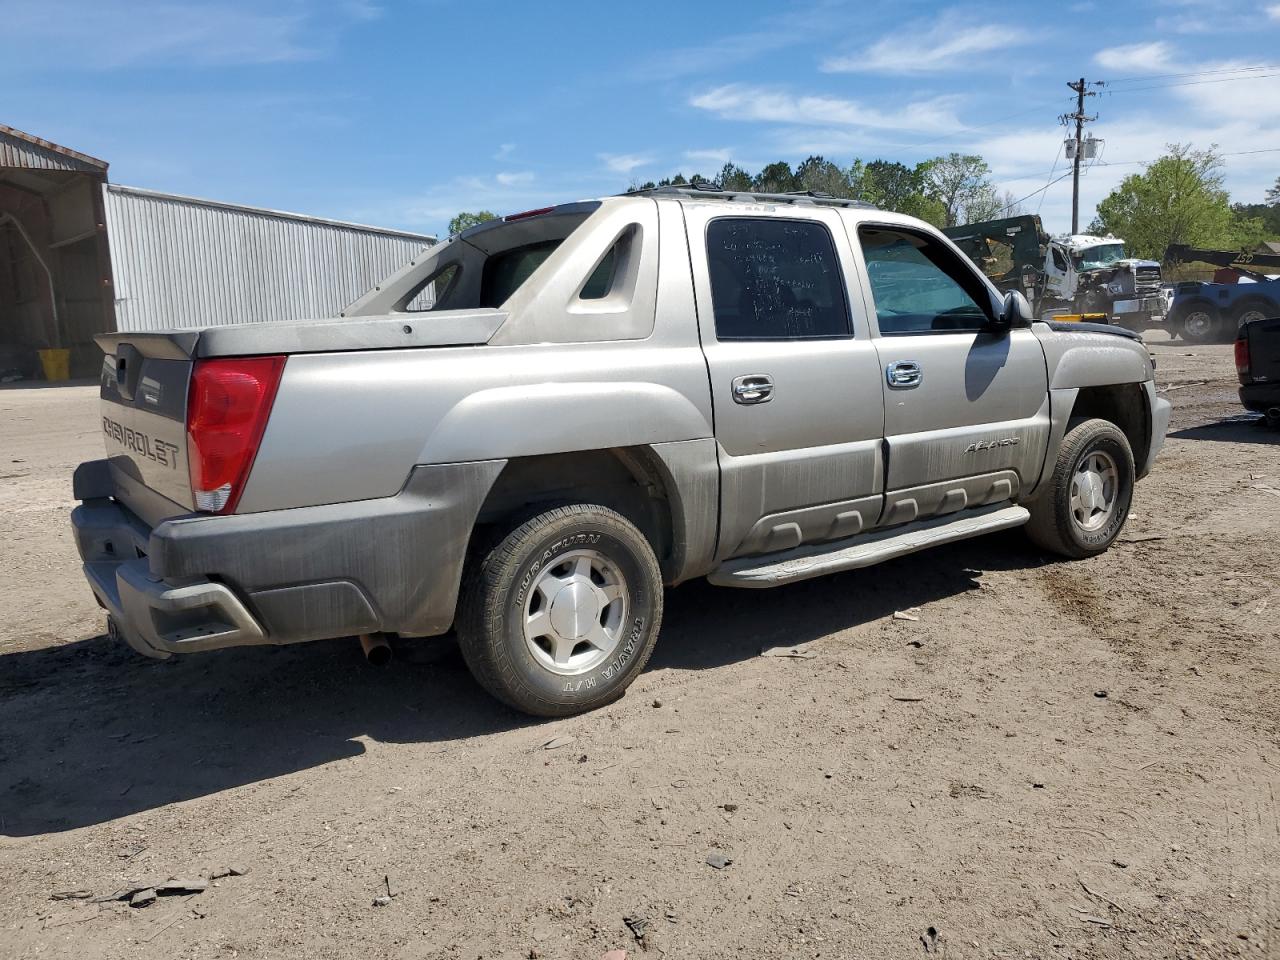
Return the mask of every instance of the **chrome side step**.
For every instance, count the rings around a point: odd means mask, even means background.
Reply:
[[[874,532],[858,538],[804,546],[776,554],[732,559],[723,563],[706,578],[719,586],[760,589],[869,566],[924,549],[1022,525],[1030,519],[1027,508],[1014,505],[996,506],[966,514],[938,517],[904,527]]]

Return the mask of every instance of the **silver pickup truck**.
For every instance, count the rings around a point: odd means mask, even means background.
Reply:
[[[928,547],[1022,525],[1042,548],[1075,559],[1105,551],[1125,523],[1135,482],[1152,468],[1171,410],[1155,392],[1152,361],[1138,338],[1118,328],[1035,322],[1021,294],[1000,295],[943,234],[916,219],[825,196],[747,194],[667,188],[538,210],[479,225],[430,249],[333,319],[102,336],[101,421],[108,455],[76,469],[73,525],[87,578],[117,635],[151,658],[243,644],[280,644],[336,637],[431,637],[454,629],[477,681],[506,703],[533,714],[563,716],[618,698],[647,662],[661,624],[664,586],[703,576],[721,587],[764,588],[872,564]]]

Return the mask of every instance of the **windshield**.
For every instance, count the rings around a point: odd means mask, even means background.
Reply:
[[[1101,268],[1112,264],[1125,258],[1125,252],[1123,243],[1119,243],[1105,244],[1090,248],[1076,255],[1077,268],[1081,270],[1091,270]]]

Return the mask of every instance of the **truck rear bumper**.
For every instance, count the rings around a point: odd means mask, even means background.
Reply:
[[[1280,382],[1257,383],[1243,384],[1239,387],[1239,395],[1242,405],[1248,410],[1256,412],[1265,412],[1280,406]]]
[[[451,626],[469,538],[476,514],[504,461],[418,467],[395,497],[227,517],[183,514],[149,527],[101,488],[76,492],[85,500],[72,512],[72,524],[88,584],[124,639],[138,652],[154,657],[240,645],[290,643],[378,631],[422,636],[443,633]],[[102,476],[106,471],[87,470],[84,475]]]

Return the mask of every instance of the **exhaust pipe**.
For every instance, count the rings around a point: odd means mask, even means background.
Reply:
[[[361,634],[358,639],[368,662],[375,666],[385,666],[392,660],[393,650],[383,634]]]

